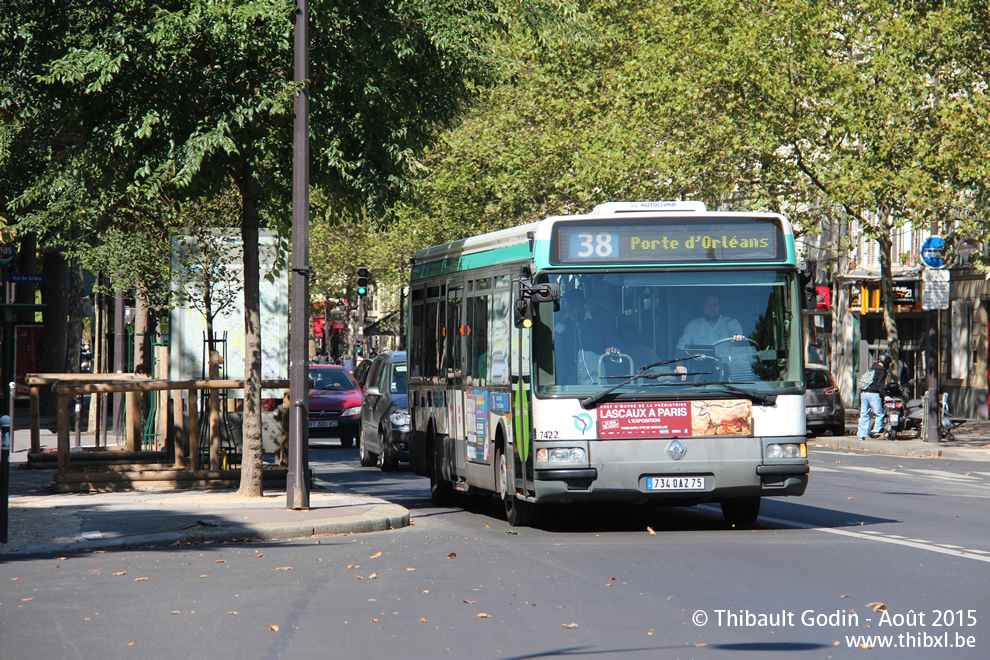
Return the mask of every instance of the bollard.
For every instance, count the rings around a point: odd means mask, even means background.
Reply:
[[[76,394],[75,399],[75,446],[77,449],[81,448],[81,426],[82,404],[82,394]]]
[[[0,419],[0,543],[7,544],[8,540],[9,483],[9,455],[11,450],[12,438],[11,417],[4,414]]]

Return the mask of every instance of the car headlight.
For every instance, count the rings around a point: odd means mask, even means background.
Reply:
[[[587,453],[585,449],[581,448],[542,448],[537,450],[536,457],[536,461],[540,463],[587,463]]]
[[[357,407],[352,407],[344,410],[341,415],[342,417],[346,417],[359,416],[361,412],[361,406],[355,406]]]
[[[399,411],[395,411],[389,415],[389,419],[392,425],[398,427],[408,426],[410,423],[410,417],[408,413]]]
[[[766,458],[770,459],[793,458],[807,458],[807,449],[805,443],[796,443],[794,444],[771,444],[766,446]]]

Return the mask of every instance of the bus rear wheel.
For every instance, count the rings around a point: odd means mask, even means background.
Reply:
[[[729,523],[738,526],[748,526],[753,524],[759,516],[761,501],[761,497],[751,497],[739,498],[721,502],[721,507],[724,519]]]
[[[513,489],[509,486],[508,469],[508,459],[503,450],[499,448],[496,455],[497,470],[496,475],[498,493],[503,502],[507,520],[511,526],[530,526],[534,521],[536,508],[534,504],[518,498]]]

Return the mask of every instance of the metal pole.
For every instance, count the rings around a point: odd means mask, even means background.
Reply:
[[[308,452],[308,393],[309,281],[309,156],[308,130],[308,9],[306,0],[297,0],[294,18],[294,81],[304,84],[294,101],[293,153],[291,306],[290,347],[290,398],[293,402],[294,412],[290,417],[289,442],[289,471],[287,475],[287,509],[309,509]]]
[[[125,362],[125,309],[124,292],[119,292],[115,298],[114,343],[114,373],[123,373]],[[114,430],[119,442],[120,435],[123,431],[123,393],[114,393],[113,400]]]
[[[6,544],[8,540],[9,481],[9,455],[11,450],[12,436],[11,418],[5,415],[0,418],[0,543]]]
[[[926,435],[924,442],[939,443],[938,414],[939,365],[938,342],[938,329],[940,313],[938,310],[929,310],[928,339],[926,361],[927,365],[927,389],[926,396],[928,404],[927,409],[927,417],[925,421]]]

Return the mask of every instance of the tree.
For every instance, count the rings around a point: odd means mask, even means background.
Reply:
[[[718,205],[787,212],[800,232],[816,232],[823,219],[838,213],[858,220],[861,230],[880,243],[886,320],[892,352],[898,350],[893,311],[890,234],[903,223],[950,225],[971,241],[987,240],[988,157],[984,128],[990,108],[987,95],[988,21],[986,7],[977,2],[920,2],[810,3],[794,0],[741,3],[735,0],[677,0],[641,3],[590,3],[597,38],[558,44],[547,55],[515,48],[516,78],[488,94],[425,161],[427,173],[395,213],[407,233],[429,244],[528,221],[556,212],[589,211],[595,203],[611,199],[691,198]]]
[[[125,194],[202,197],[235,185],[241,198],[240,221],[244,250],[245,360],[244,456],[240,493],[261,494],[260,341],[258,282],[258,231],[261,224],[287,225],[292,98],[299,90],[291,75],[291,3],[286,0],[181,0],[163,5],[137,1],[63,6],[10,0],[0,24],[0,108],[5,126],[0,143],[0,168],[14,168],[31,154],[29,174],[7,204],[21,215],[33,207],[51,226],[64,226],[66,218],[51,211],[67,191],[50,186],[57,177],[71,180],[71,192],[84,197],[93,189],[111,200]],[[562,15],[567,7],[551,0],[479,0],[455,5],[427,0],[399,4],[379,0],[353,5],[311,1],[311,130],[314,182],[341,204],[382,209],[402,188],[419,151],[427,146],[438,129],[455,117],[475,87],[497,77],[497,62],[488,48],[489,36],[515,22],[536,28]]]

